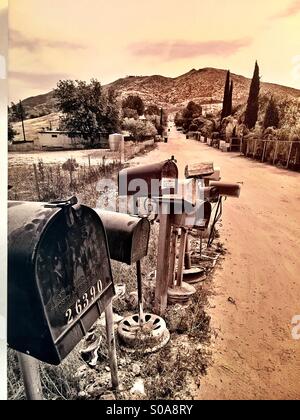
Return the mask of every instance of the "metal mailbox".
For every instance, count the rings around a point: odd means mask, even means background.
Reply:
[[[119,195],[122,196],[149,197],[160,197],[165,194],[176,194],[178,187],[178,168],[174,160],[170,159],[162,162],[139,166],[131,168],[125,169],[119,172]]]
[[[219,195],[221,196],[228,197],[232,197],[239,198],[240,196],[241,188],[239,184],[229,183],[216,182],[212,182],[211,181],[210,186],[217,189]]]
[[[72,201],[48,205],[43,203],[9,202],[8,206],[9,224],[8,249],[8,343],[11,348],[29,355],[49,364],[58,365],[82,339],[107,306],[115,294],[110,263],[106,233],[100,218],[92,209],[82,205],[71,205],[77,203],[76,199]]]
[[[150,233],[150,222],[145,218],[141,218],[125,214],[100,210],[95,210],[100,217],[102,221],[106,231],[111,259],[126,264],[131,265],[139,261],[146,256],[147,256]]]
[[[186,178],[196,178],[201,179],[206,176],[210,176],[214,174],[214,165],[211,161],[206,163],[199,163],[187,165],[185,169],[185,174]]]
[[[171,216],[171,224],[175,227],[179,227],[177,228],[184,227],[190,229],[195,229],[204,231],[208,228],[211,217],[212,211],[212,206],[210,202],[206,201],[197,200],[194,212],[188,214],[182,213],[184,214],[175,214]]]

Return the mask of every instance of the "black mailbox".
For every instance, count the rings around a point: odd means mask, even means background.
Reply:
[[[50,206],[42,203],[8,202],[9,225],[8,248],[8,343],[11,348],[34,357],[46,363],[58,365],[82,339],[104,310],[115,294],[110,263],[106,233],[100,218],[93,210],[85,206],[60,204]]]
[[[147,165],[143,165],[131,168],[125,169],[119,172],[119,196],[125,196],[146,197],[160,197],[165,194],[176,194],[178,187],[178,167],[173,159],[161,162]]]
[[[113,260],[131,265],[139,261],[146,256],[147,257],[150,232],[150,222],[145,218],[141,218],[125,214],[100,210],[95,210],[100,217],[105,228],[108,240],[110,256]]]
[[[225,197],[229,197],[240,198],[241,188],[239,184],[232,183],[212,182],[210,184],[211,187],[216,189],[217,190],[219,195]]]

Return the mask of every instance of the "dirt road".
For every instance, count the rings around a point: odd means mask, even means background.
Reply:
[[[240,200],[229,199],[225,202],[223,219],[222,238],[228,250],[228,254],[222,268],[217,271],[214,281],[216,295],[211,298],[209,311],[212,318],[212,326],[218,333],[213,345],[213,365],[202,382],[199,399],[300,399],[300,342],[292,339],[292,318],[300,312],[300,174],[282,170],[240,157],[234,154],[225,154],[193,140],[187,140],[173,128],[168,145],[161,143],[158,148],[145,156],[135,159],[135,162],[144,163],[158,161],[175,155],[182,176],[186,164],[201,161],[214,161],[215,165],[221,167],[222,179],[231,182],[243,182]],[[235,300],[236,306],[229,302],[229,297]]]

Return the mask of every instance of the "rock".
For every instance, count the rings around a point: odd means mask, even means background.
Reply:
[[[136,292],[131,292],[128,297],[127,299],[127,303],[130,309],[134,310],[138,308],[138,293]]]
[[[143,379],[140,378],[136,380],[133,387],[131,388],[130,393],[134,395],[135,394],[145,396],[145,388]]]
[[[108,392],[108,393],[102,395],[100,399],[101,400],[108,400],[106,401],[116,400],[116,398],[114,394],[112,392]]]
[[[135,376],[139,376],[141,372],[141,369],[139,365],[137,364],[133,364],[132,369],[132,371]]]
[[[105,369],[108,373],[109,372],[112,370],[107,366],[106,365]]]
[[[83,399],[87,397],[88,395],[86,392],[82,391],[78,393],[78,397],[79,399]]]
[[[89,386],[86,390],[87,395],[88,395],[93,398],[97,398],[104,394],[106,392],[106,388],[101,387],[93,385],[91,386]]]
[[[86,375],[87,371],[87,367],[86,365],[82,365],[76,372],[74,376],[76,379],[80,379],[84,377]]]
[[[127,360],[124,358],[120,358],[119,361],[120,366],[126,366],[127,364]]]

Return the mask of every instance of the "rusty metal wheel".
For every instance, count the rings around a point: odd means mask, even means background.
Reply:
[[[165,322],[162,318],[156,315],[146,313],[144,316],[144,322],[141,326],[139,314],[137,314],[127,317],[119,324],[118,331],[118,335],[122,344],[122,349],[128,352],[135,353],[133,352],[152,353],[158,351],[168,343],[170,339],[170,335]]]
[[[189,284],[197,284],[204,281],[207,278],[206,273],[206,269],[204,268],[198,267],[200,268],[194,267],[190,268],[192,269],[185,269],[183,272],[183,281]]]
[[[196,292],[196,288],[191,285],[187,283],[183,282],[181,287],[177,287],[171,288],[168,289],[168,302],[171,304],[187,304],[190,299]]]

